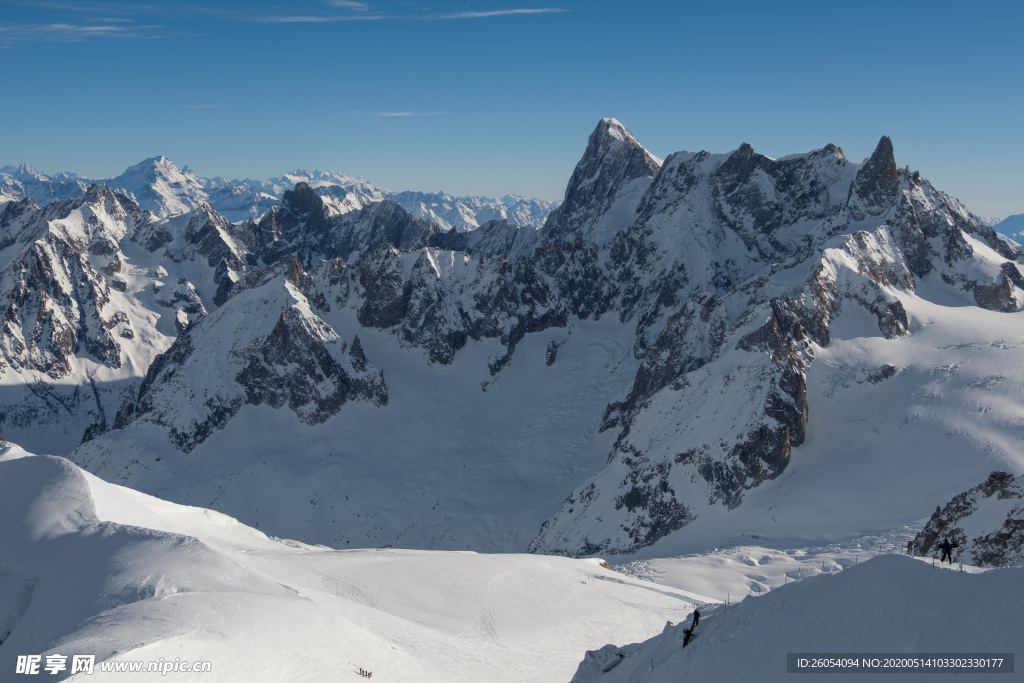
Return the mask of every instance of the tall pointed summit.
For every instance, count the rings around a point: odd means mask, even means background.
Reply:
[[[561,241],[571,240],[578,236],[599,241],[627,225],[603,226],[601,221],[626,194],[635,195],[628,208],[634,209],[640,195],[660,169],[662,161],[650,154],[624,126],[612,117],[600,121],[589,137],[588,146],[569,180],[562,204],[550,214],[545,226],[545,239]],[[617,211],[624,215],[619,217],[627,222],[633,216],[631,211]],[[620,204],[619,209],[627,208]],[[617,219],[616,224],[624,222]]]

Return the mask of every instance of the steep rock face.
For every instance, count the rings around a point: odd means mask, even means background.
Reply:
[[[431,362],[449,364],[469,339],[497,338],[506,351],[489,362],[492,375],[506,364],[525,333],[566,325],[567,311],[529,262],[513,264],[500,258],[473,258],[464,253],[425,248],[405,254],[391,247],[382,247],[361,258],[354,267],[357,300],[363,302],[357,311],[359,322],[366,327],[393,328],[405,345],[425,349]]]
[[[396,203],[389,200],[374,203],[360,210],[332,216],[323,199],[304,183],[299,183],[294,190],[284,193],[280,209],[269,211],[257,225],[257,254],[263,263],[270,264],[287,255],[294,255],[309,269],[319,260],[338,258],[348,261],[381,245],[390,244],[403,249],[410,249],[425,243],[431,233],[438,230],[435,226],[414,217]]]
[[[23,246],[13,259],[3,265],[0,282],[6,304],[3,315],[4,329],[0,367],[18,371],[37,371],[53,379],[65,378],[72,372],[72,359],[81,349],[98,363],[114,369],[121,365],[121,339],[133,337],[132,327],[125,313],[112,304],[111,288],[101,269],[115,274],[122,267],[117,244],[142,217],[126,197],[101,186],[95,186],[81,198],[51,204],[41,211],[23,203],[4,212],[2,227],[11,244]]]
[[[245,225],[233,226],[206,203],[186,214],[144,224],[130,238],[148,251],[176,264],[186,265],[202,274],[199,296],[208,307],[220,306],[232,295],[249,268],[250,251],[243,233]],[[166,296],[158,297],[158,302],[167,300]],[[199,311],[186,311],[195,316]]]
[[[940,559],[940,545],[947,540],[954,545],[953,559],[977,566],[992,566],[999,567],[1024,565],[1024,479],[1005,472],[992,472],[987,481],[956,496],[942,508],[937,508],[923,529],[913,540],[913,552]]]
[[[543,240],[548,241],[573,241],[579,237],[604,244],[619,230],[628,226],[637,200],[660,167],[660,161],[647,152],[627,129],[614,119],[603,119],[591,134],[585,153],[570,178],[563,201],[549,216],[543,229]]]
[[[854,220],[863,220],[868,216],[878,216],[894,205],[899,196],[900,186],[899,172],[895,162],[893,146],[889,137],[883,135],[871,156],[859,170],[850,188],[850,197],[851,215]]]
[[[0,377],[6,389],[0,403],[0,427],[5,436],[38,443],[50,450],[68,449],[110,424],[118,405],[135,391],[141,378],[135,362],[145,363],[165,347],[162,335],[149,333],[150,317],[126,292],[131,275],[121,244],[150,218],[127,196],[103,186],[93,186],[81,197],[51,203],[41,209],[30,199],[7,205],[0,215],[0,237],[6,249],[0,268],[0,299],[3,303],[3,333],[0,342]]]
[[[521,256],[532,252],[536,244],[538,231],[531,227],[521,227],[503,219],[490,221],[469,233],[455,227],[446,232],[431,231],[426,237],[426,245],[452,251],[460,251],[470,255],[488,258],[499,256],[517,260],[514,255]]]
[[[136,406],[122,408],[118,429],[145,422],[164,427],[177,447],[187,453],[223,426],[245,405],[288,406],[304,423],[317,424],[336,414],[348,400],[368,401],[378,405],[387,405],[387,389],[380,372],[368,365],[362,351],[350,349],[325,322],[318,318],[295,283],[284,277],[275,277],[264,285],[244,291],[180,336],[166,353],[155,359],[140,389]],[[253,310],[278,310],[276,318],[250,315]]]

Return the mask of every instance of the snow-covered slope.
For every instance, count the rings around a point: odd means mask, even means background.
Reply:
[[[516,226],[527,228],[540,228],[550,212],[559,203],[526,198],[515,195],[507,195],[499,199],[483,197],[456,197],[443,192],[431,193],[406,191],[391,194],[390,198],[414,215],[437,223],[446,230],[458,228],[464,231],[471,231],[489,221],[502,220]]]
[[[150,211],[156,216],[161,218],[190,212],[210,199],[204,190],[202,181],[187,169],[182,171],[170,160],[162,156],[147,159],[129,168],[121,175],[103,182],[111,187],[131,192],[142,208]]]
[[[820,576],[784,586],[761,596],[746,598],[743,603],[702,608],[696,635],[684,649],[683,630],[691,625],[690,620],[666,628],[663,633],[645,642],[618,647],[612,646],[588,653],[578,668],[572,683],[668,683],[682,680],[721,681],[791,681],[795,674],[788,671],[789,653],[848,656],[889,653],[913,656],[930,654],[979,656],[1015,653],[1024,634],[1019,615],[1024,606],[1024,594],[1019,589],[1024,569],[998,570],[979,574],[941,570],[911,558],[887,554],[831,575]],[[871,681],[926,681],[949,677],[960,680],[985,681],[994,677],[987,673],[920,673],[875,671],[866,676]],[[808,677],[816,681],[844,681],[864,675],[817,670]]]
[[[388,550],[338,551],[270,537],[212,510],[179,506],[101,481],[62,458],[32,455],[8,442],[0,444],[0,627],[0,668],[4,680],[13,680],[18,655],[44,655],[66,655],[96,655],[93,675],[78,675],[74,680],[165,680],[159,672],[127,675],[103,668],[133,662],[210,662],[210,673],[172,673],[175,679],[194,681],[319,681],[355,677],[360,668],[373,671],[376,681],[482,681],[569,680],[581,652],[611,640],[643,639],[656,634],[667,619],[680,619],[694,604],[689,594],[616,574],[594,561],[519,555],[488,555]],[[41,672],[47,679],[64,680],[69,672],[54,676]]]
[[[993,227],[996,231],[1012,240],[1018,244],[1024,244],[1024,214],[1016,214],[996,223]]]

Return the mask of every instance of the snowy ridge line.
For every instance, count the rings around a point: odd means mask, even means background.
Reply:
[[[904,556],[882,555],[831,576],[813,577],[731,605],[712,605],[703,610],[692,641],[683,648],[685,622],[666,626],[663,633],[645,642],[619,647],[611,645],[587,653],[571,681],[665,683],[683,678],[782,681],[791,677],[789,653],[831,653],[840,658],[856,658],[862,653],[897,653],[907,658],[960,653],[982,658],[1013,652],[1019,628],[1014,615],[1022,599],[1010,587],[1021,580],[1022,568],[974,573],[940,572]],[[872,680],[927,680],[906,671],[896,669],[877,673]],[[842,670],[816,670],[816,680],[845,680]],[[1006,602],[986,599],[993,594],[1006,596]],[[940,617],[951,612],[958,615],[952,622]]]

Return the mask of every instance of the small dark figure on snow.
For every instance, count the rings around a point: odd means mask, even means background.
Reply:
[[[952,565],[952,557],[951,553],[953,546],[948,539],[945,539],[939,547],[942,552],[940,562],[949,560],[947,561]]]
[[[699,610],[695,609],[693,615],[693,623],[691,628],[695,628],[699,621],[700,615],[700,614]]]
[[[684,629],[684,634],[683,647],[686,647],[693,635],[693,627],[688,629]]]

